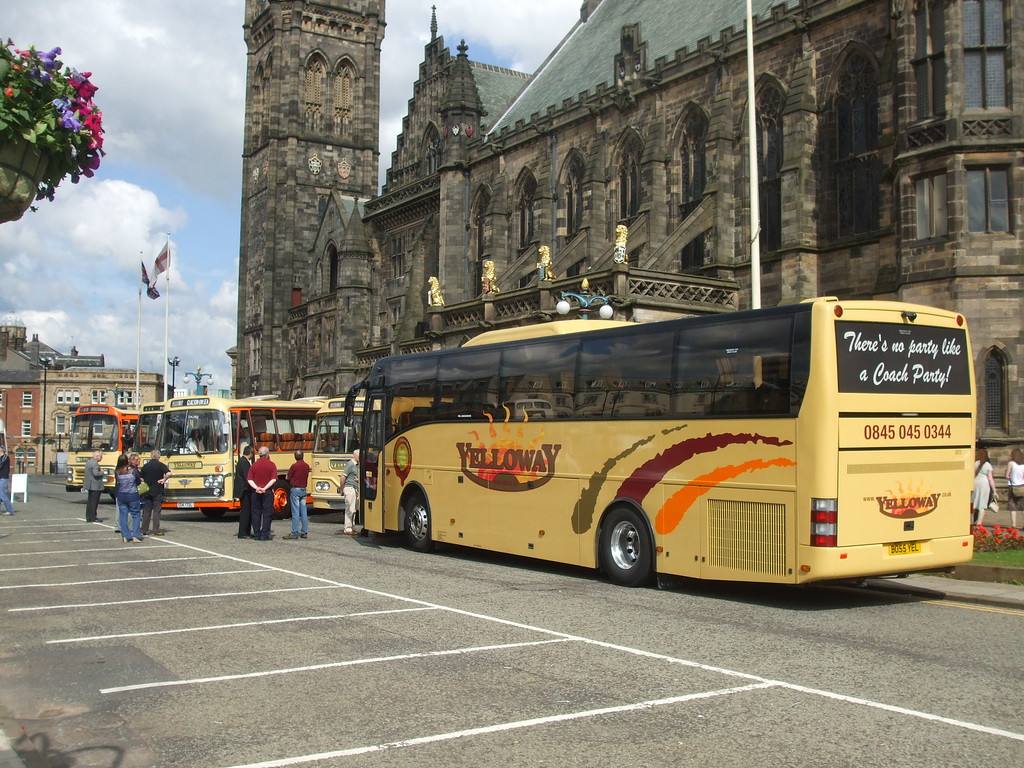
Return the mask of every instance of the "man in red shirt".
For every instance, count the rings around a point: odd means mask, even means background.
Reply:
[[[259,450],[259,458],[250,468],[247,479],[254,492],[252,504],[252,511],[253,539],[261,541],[270,540],[271,525],[274,513],[274,493],[273,489],[278,479],[277,468],[269,457],[269,448],[263,445]]]
[[[308,532],[308,521],[306,501],[307,495],[307,483],[310,472],[310,467],[303,459],[303,453],[300,449],[294,452],[295,461],[287,472],[286,478],[290,485],[289,491],[292,521],[292,529],[290,534],[283,537],[285,539],[306,539]]]

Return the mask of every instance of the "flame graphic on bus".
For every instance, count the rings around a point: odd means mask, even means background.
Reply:
[[[924,481],[919,482],[915,489],[912,481],[908,481],[906,489],[902,482],[898,482],[898,491],[888,490],[886,496],[875,496],[881,514],[889,517],[903,519],[911,519],[921,517],[931,513],[937,508],[941,494],[924,490]]]
[[[476,430],[468,433],[475,438],[475,443],[467,442],[455,444],[460,454],[462,473],[477,485],[501,492],[516,492],[536,489],[547,483],[554,474],[556,459],[562,445],[543,443],[544,431],[524,444],[525,422],[520,425],[514,437],[509,423],[510,411],[505,407],[506,416],[501,431],[507,436],[499,438],[493,419],[488,414],[490,443],[485,443]]]
[[[746,433],[734,434],[730,433],[716,434],[709,433],[704,436],[687,439],[673,445],[642,464],[620,485],[615,494],[615,498],[628,498],[642,505],[648,494],[668,473],[696,456],[712,452],[729,446],[756,443],[779,447],[791,445],[791,441],[758,434]],[[583,533],[592,527],[598,497],[614,466],[656,437],[652,435],[636,444],[628,451],[605,464],[601,471],[592,476],[575,507],[572,518],[573,529],[577,533]],[[709,474],[710,484],[686,503],[682,496],[674,503],[671,498],[664,506],[672,509],[665,512],[662,524],[666,532],[675,528],[690,505],[711,487],[742,473],[772,466],[793,466],[787,459],[773,459],[768,461],[760,460],[761,466],[753,466],[754,462],[747,462],[733,475],[728,474],[730,468],[724,467]]]

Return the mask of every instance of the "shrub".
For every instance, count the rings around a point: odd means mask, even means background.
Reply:
[[[1024,550],[1024,536],[1018,530],[997,525],[990,527],[975,525],[972,528],[972,532],[975,537],[974,546],[974,551],[983,552],[1013,550]]]

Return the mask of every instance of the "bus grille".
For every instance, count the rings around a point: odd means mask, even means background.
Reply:
[[[786,566],[785,504],[758,503],[708,499],[709,566],[728,568],[757,574],[785,576]]]
[[[169,490],[164,493],[164,502],[191,501],[199,500],[212,501],[224,501],[226,497],[222,494],[219,496],[215,496],[212,489],[205,488],[185,489],[179,489]]]

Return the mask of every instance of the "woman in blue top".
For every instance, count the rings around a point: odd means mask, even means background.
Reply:
[[[141,498],[137,488],[142,480],[138,469],[132,466],[127,455],[123,454],[119,457],[115,470],[116,500],[119,512],[120,529],[124,543],[135,542],[142,542],[141,526]],[[129,514],[131,518],[131,526],[129,529]]]

